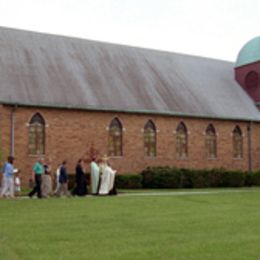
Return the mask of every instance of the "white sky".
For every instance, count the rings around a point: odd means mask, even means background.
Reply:
[[[260,0],[0,0],[0,26],[24,29],[78,37],[83,38],[165,50],[234,61],[240,49],[248,40],[260,35]]]

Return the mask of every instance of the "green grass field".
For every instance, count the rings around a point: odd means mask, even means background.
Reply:
[[[173,195],[166,193],[162,196],[149,196],[130,194],[114,197],[100,197],[48,199],[42,200],[32,199],[0,200],[0,259],[34,259],[143,259],[229,259],[260,259],[260,189],[234,189],[232,190],[205,190],[210,194],[182,194],[177,192]]]

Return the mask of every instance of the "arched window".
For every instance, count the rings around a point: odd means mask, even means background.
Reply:
[[[154,124],[151,120],[149,120],[144,127],[144,148],[145,156],[151,157],[155,157],[156,155],[156,128]]]
[[[243,156],[243,141],[242,132],[239,126],[236,126],[233,131],[233,157],[236,158],[242,158]]]
[[[206,145],[206,154],[207,158],[212,159],[216,158],[217,156],[217,143],[216,132],[214,126],[211,124],[209,124],[206,130],[205,147]]]
[[[35,155],[40,154],[44,154],[45,152],[45,122],[42,116],[38,113],[37,113],[31,118],[29,126],[29,154]]]
[[[176,151],[177,157],[182,158],[187,158],[188,154],[188,142],[187,129],[184,123],[181,122],[177,127],[176,132]]]
[[[111,156],[122,156],[123,152],[122,138],[122,125],[118,118],[114,118],[111,122],[109,126],[109,131],[108,150],[108,155]]]

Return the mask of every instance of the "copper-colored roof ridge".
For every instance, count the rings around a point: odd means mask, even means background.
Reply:
[[[86,38],[82,38],[80,37],[53,33],[49,32],[36,31],[25,29],[16,28],[0,26],[0,29],[14,30],[14,31],[27,33],[38,34],[44,36],[48,36],[57,38],[58,37],[73,40],[77,40],[85,42],[91,42],[95,44],[110,45],[115,47],[130,48],[136,49],[136,50],[153,52],[160,53],[176,55],[191,57],[201,59],[207,59],[215,61],[225,62],[235,64],[233,63],[235,62],[222,59],[219,59],[206,56],[191,54],[160,49],[153,48],[149,47],[132,45],[121,43],[102,41],[104,40],[98,40]]]

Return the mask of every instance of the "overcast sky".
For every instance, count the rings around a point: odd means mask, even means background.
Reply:
[[[260,0],[143,0],[0,0],[0,26],[25,29],[30,30],[97,40],[178,52],[234,61],[240,49],[248,40],[260,35]]]

